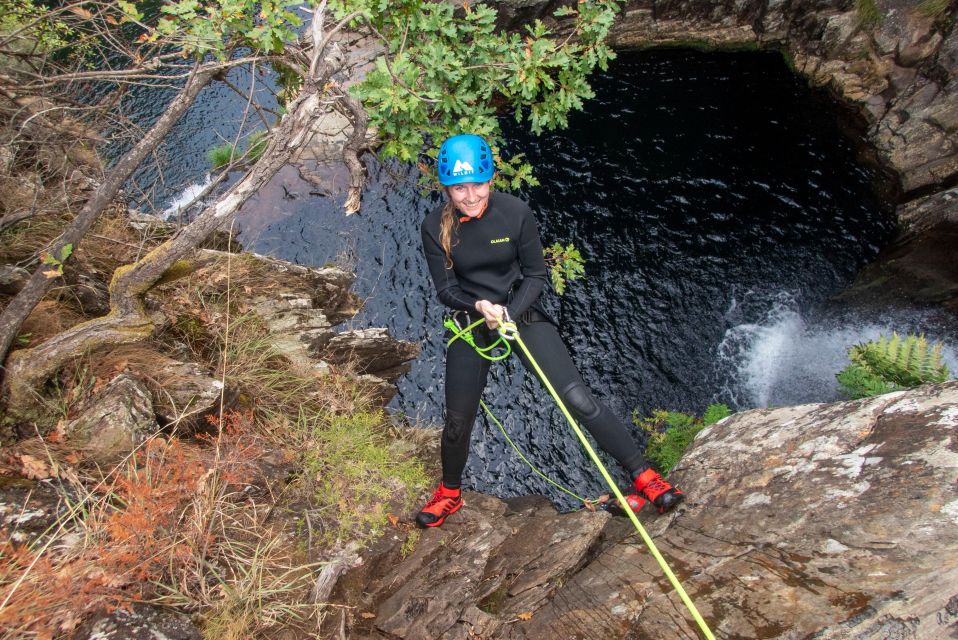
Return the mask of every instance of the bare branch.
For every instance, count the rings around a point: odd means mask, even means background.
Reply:
[[[365,178],[365,169],[358,157],[366,147],[366,142],[365,138],[368,126],[368,116],[360,103],[346,91],[343,91],[338,100],[350,111],[353,129],[343,149],[344,159],[349,169],[350,177],[350,184],[346,202],[344,206],[347,214],[352,214],[359,211],[361,203],[361,193]]]
[[[310,141],[311,124],[322,105],[322,94],[336,69],[324,60],[316,68],[316,74],[306,77],[302,90],[270,140],[263,155],[244,177],[230,188],[192,222],[134,264],[122,267],[115,272],[110,288],[111,311],[106,316],[82,323],[32,348],[14,352],[9,357],[5,382],[8,412],[27,411],[36,386],[48,378],[63,362],[104,344],[123,344],[141,340],[153,333],[155,327],[144,305],[144,294],[160,281],[177,277],[182,270],[176,266],[188,258],[199,244],[215,230],[228,224],[245,201],[263,187],[289,160],[293,153]],[[34,297],[18,305],[27,311],[6,321],[7,313],[20,299],[18,295],[0,318],[0,331],[7,341],[4,352],[8,347],[22,320],[40,297]],[[138,160],[123,165],[131,171],[155,145],[143,148]],[[92,206],[88,202],[78,219]],[[68,237],[65,233],[57,247]],[[103,188],[90,201],[96,200]],[[177,102],[186,102],[179,96]],[[116,170],[110,179],[115,180]]]
[[[113,168],[107,178],[96,190],[70,225],[54,244],[53,250],[58,256],[63,247],[69,244],[76,248],[99,215],[115,198],[121,187],[146,156],[159,145],[173,125],[193,103],[200,92],[212,79],[219,66],[198,65],[183,90],[174,100],[152,128]],[[8,305],[0,316],[0,357],[6,355],[22,323],[51,286],[53,282],[43,274],[44,268],[37,268],[27,285]]]

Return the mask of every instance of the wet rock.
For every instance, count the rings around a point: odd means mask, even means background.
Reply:
[[[646,508],[640,518],[717,637],[867,639],[899,637],[933,640],[958,632],[958,381],[856,401],[748,411],[731,416],[701,432],[671,477],[689,497],[675,513],[661,517]],[[664,640],[700,637],[694,622],[650,553],[622,519],[585,511],[559,515],[542,499],[500,500],[467,492],[464,507],[440,529],[424,531],[413,553],[403,560],[396,554],[369,559],[340,592],[340,601],[372,614],[353,620],[352,638],[456,639],[653,638]]]
[[[134,604],[130,610],[118,609],[110,614],[103,614],[82,625],[73,636],[73,640],[202,640],[203,636],[186,615],[154,606],[142,604]]]
[[[906,228],[895,240],[882,250],[873,262],[862,269],[853,285],[839,295],[837,299],[852,302],[857,305],[884,308],[911,303],[939,305],[958,314],[958,262],[955,258],[955,248],[958,244],[958,187],[914,200],[899,207],[897,215]]]
[[[29,271],[23,268],[12,265],[0,265],[0,293],[8,295],[15,295],[25,286],[31,275]]]
[[[420,353],[418,345],[393,338],[386,329],[380,328],[365,329],[348,331],[336,335],[320,353],[323,359],[331,363],[351,366],[361,373],[373,374],[380,378],[393,382],[410,368],[408,363]]]
[[[46,480],[38,481],[23,479],[0,478],[0,530],[4,531],[7,539],[19,544],[34,544],[45,534],[49,534],[57,528],[61,519],[66,516],[69,510],[68,501],[64,499],[64,491],[56,480]]]
[[[67,423],[64,428],[66,439],[70,445],[83,450],[86,456],[94,460],[108,463],[125,456],[159,429],[153,409],[151,394],[146,385],[139,379],[129,374],[120,374],[90,399],[79,413],[80,417]]]
[[[950,222],[958,224],[958,188],[954,188],[928,196],[913,200],[900,206],[897,211],[897,217],[908,233],[918,234],[929,230],[943,222]]]
[[[717,637],[939,638],[958,630],[947,608],[958,588],[958,492],[958,381],[860,401],[742,412],[708,428],[700,434],[672,477],[688,494],[689,500],[656,541]],[[648,553],[635,545],[617,544],[569,580],[522,630],[528,638],[568,637],[587,623],[597,637],[694,638],[694,625]],[[882,635],[895,629],[908,632],[906,636]]]

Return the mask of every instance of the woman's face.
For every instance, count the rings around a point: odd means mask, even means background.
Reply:
[[[455,207],[463,214],[470,217],[475,217],[482,213],[487,206],[490,192],[491,181],[479,183],[464,183],[451,186],[447,188],[449,196]]]

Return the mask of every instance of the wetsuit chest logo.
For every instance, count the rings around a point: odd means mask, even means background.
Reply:
[[[502,237],[504,238],[499,238],[491,240],[490,239],[490,244],[495,244],[506,243],[510,242],[510,237]]]

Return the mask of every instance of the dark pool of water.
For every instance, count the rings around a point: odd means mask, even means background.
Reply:
[[[658,407],[699,412],[712,401],[727,401],[739,408],[759,403],[743,370],[743,352],[729,336],[743,327],[760,326],[785,305],[796,314],[813,316],[887,240],[893,225],[873,194],[874,173],[856,163],[856,143],[843,137],[834,108],[810,92],[774,54],[663,51],[621,54],[604,77],[594,79],[597,97],[571,119],[568,130],[536,137],[508,124],[509,152],[526,152],[542,185],[520,192],[536,211],[543,242],[576,243],[587,260],[585,279],[571,284],[563,298],[548,293],[546,303],[562,325],[561,332],[590,386],[625,420]],[[422,344],[422,354],[400,385],[394,409],[421,423],[440,425],[442,413],[442,309],[435,298],[419,248],[419,222],[439,197],[419,195],[414,169],[370,162],[370,179],[359,216],[344,217],[340,199],[310,195],[312,188],[288,168],[242,217],[246,247],[312,266],[344,259],[358,270],[357,290],[368,302],[353,324],[387,326],[396,336]],[[545,393],[515,362],[495,367],[485,398],[524,450],[547,472],[588,495],[601,491],[601,483]],[[531,474],[502,441],[494,426],[478,421],[466,481],[472,487],[504,495],[544,492],[564,507],[575,506]],[[785,376],[777,400],[824,400],[828,397],[807,398],[808,384],[792,384]],[[819,376],[829,382],[834,371]]]

